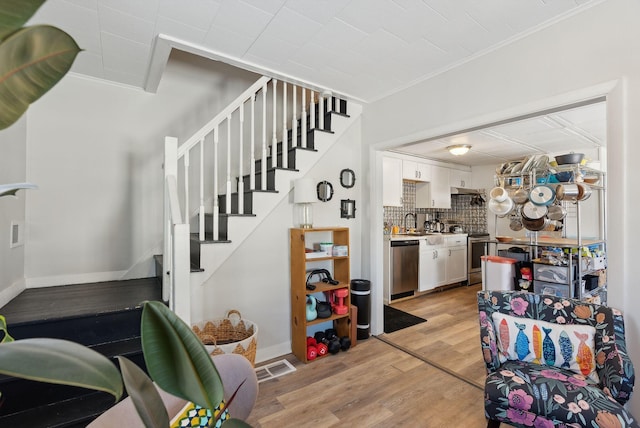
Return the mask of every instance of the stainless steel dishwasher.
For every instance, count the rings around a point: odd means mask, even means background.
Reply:
[[[405,297],[412,296],[418,288],[419,240],[396,240],[391,242],[391,300]]]

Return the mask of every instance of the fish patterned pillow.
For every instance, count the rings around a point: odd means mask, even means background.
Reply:
[[[190,402],[188,402],[170,422],[170,428],[199,428],[210,427],[220,428],[225,420],[229,419],[230,417],[228,409],[224,400],[214,410],[213,415],[210,410]],[[220,417],[215,424],[210,424],[214,419]],[[219,416],[221,412],[223,416]]]
[[[533,319],[513,317],[509,315],[495,312],[491,315],[497,333],[499,357],[501,363],[510,360],[517,360],[539,364],[560,367],[588,377],[598,383],[599,379],[595,369],[595,339],[595,328],[591,326],[581,325],[557,324]]]

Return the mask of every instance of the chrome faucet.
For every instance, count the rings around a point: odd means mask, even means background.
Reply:
[[[416,214],[412,213],[407,213],[404,218],[404,227],[406,232],[410,231],[409,230],[407,227],[407,217],[409,216],[413,216],[413,219],[414,229],[417,229],[417,219]]]

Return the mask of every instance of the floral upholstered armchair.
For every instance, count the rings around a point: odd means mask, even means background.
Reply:
[[[633,365],[627,354],[623,316],[618,310],[609,307],[560,297],[522,292],[496,291],[479,291],[478,296],[481,347],[488,374],[485,384],[485,411],[489,427],[498,427],[501,421],[516,427],[533,427],[537,428],[558,427],[620,428],[639,426],[637,420],[622,407],[630,398],[635,379]]]

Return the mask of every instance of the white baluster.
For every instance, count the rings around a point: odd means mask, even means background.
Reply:
[[[255,190],[255,134],[255,105],[256,95],[255,93],[251,95],[250,104],[251,102],[251,123],[250,127],[251,131],[250,154],[250,182],[249,186],[251,190]]]
[[[241,103],[239,107],[239,120],[240,124],[239,129],[239,147],[238,154],[239,158],[238,175],[238,214],[244,214],[244,190],[243,167],[243,146],[244,142],[243,138],[244,116],[244,103]]]
[[[272,97],[273,101],[272,112],[273,110],[273,130],[272,134],[271,155],[271,167],[273,168],[277,167],[277,138],[276,134],[277,122],[277,93],[276,89],[277,85],[277,80],[273,79],[272,83],[273,95]]]
[[[297,122],[297,86],[293,84],[292,93],[293,91],[292,112],[291,130],[292,138],[291,136],[292,142],[292,147],[297,147],[298,144],[297,139],[297,131],[298,127]]]
[[[225,205],[227,214],[231,214],[231,119],[232,115],[228,115],[226,120],[227,122],[227,151],[226,174],[226,193],[225,198],[226,200]]]
[[[190,214],[189,205],[189,168],[190,164],[189,155],[190,151],[186,151],[183,157],[184,173],[184,189],[185,193],[184,206],[185,219],[189,219]]]
[[[205,239],[205,218],[204,195],[204,137],[199,141],[200,149],[200,190],[200,197],[199,216],[198,220],[199,230],[199,238],[201,241]]]
[[[262,124],[263,122],[262,135],[263,139],[262,146],[261,171],[261,190],[266,190],[267,182],[267,134],[266,130],[267,124],[267,118],[266,114],[267,108],[267,90],[268,86],[266,83],[263,87],[263,117]]]
[[[283,81],[283,118],[282,141],[282,158],[281,165],[283,168],[287,168],[288,160],[287,154],[288,150],[287,124],[287,83]]]
[[[219,204],[219,183],[218,174],[220,170],[219,163],[219,129],[216,125],[213,131],[214,136],[213,163],[214,167],[213,172],[213,220],[213,240],[219,240],[219,215],[220,211]]]
[[[322,94],[319,94],[318,111],[318,119],[319,126],[318,124],[319,129],[324,130],[324,115],[325,117],[324,108],[324,98]]]
[[[306,99],[306,89],[302,87],[302,102],[301,125],[301,145],[303,148],[307,148],[307,122]]]
[[[316,128],[316,119],[315,98],[315,92],[311,90],[310,95],[310,104],[309,108],[310,112],[310,128],[311,130]]]

